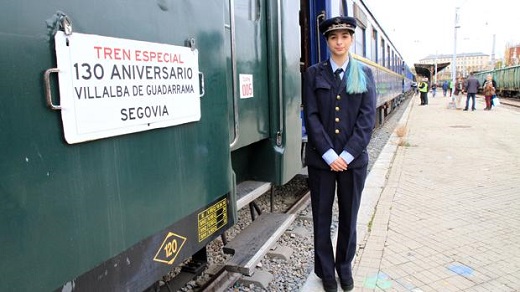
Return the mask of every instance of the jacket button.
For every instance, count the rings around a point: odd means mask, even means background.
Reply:
[[[339,123],[340,119],[339,118],[335,118],[335,122],[338,123]]]
[[[340,132],[339,128],[338,130],[337,128],[335,131],[336,134],[339,134]]]
[[[338,95],[336,96],[337,100],[340,100],[342,98],[340,97],[342,96]]]
[[[335,107],[335,110],[338,111],[341,109],[339,107]]]

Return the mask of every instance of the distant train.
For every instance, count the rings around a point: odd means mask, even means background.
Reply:
[[[475,77],[483,84],[488,74],[492,75],[497,84],[497,93],[499,96],[510,97],[520,97],[520,65],[516,65],[518,66],[513,66],[502,68],[485,71],[476,72]]]
[[[414,75],[362,0],[319,0],[298,2],[286,0],[109,1],[97,6],[87,1],[50,1],[19,0],[4,4],[0,13],[0,62],[3,66],[0,81],[0,150],[0,274],[0,291],[144,291],[187,259],[205,261],[205,246],[236,223],[238,210],[275,185],[284,184],[301,171],[301,72],[314,63],[327,58],[325,41],[318,33],[317,24],[327,17],[346,13],[359,19],[353,56],[372,68],[377,82],[379,124],[406,96]]]

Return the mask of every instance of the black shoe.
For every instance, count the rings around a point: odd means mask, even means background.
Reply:
[[[345,291],[352,291],[354,288],[354,283],[352,277],[349,282],[346,282],[340,281],[340,285],[344,292]]]
[[[337,282],[334,280],[327,281],[323,280],[322,282],[325,292],[337,292]]]
[[[477,109],[473,108],[472,107],[472,111],[475,111]]]
[[[468,111],[468,109],[463,109],[463,111]]]

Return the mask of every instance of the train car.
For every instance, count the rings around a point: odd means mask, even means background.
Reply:
[[[520,97],[520,65],[516,65],[518,66],[513,66],[502,68],[484,71],[476,72],[475,76],[483,85],[488,74],[492,75],[497,84],[497,93],[499,96],[510,97]]]
[[[45,1],[22,0],[4,4],[0,13],[0,63],[4,68],[0,82],[0,131],[3,137],[0,143],[0,273],[0,291],[144,291],[186,260],[205,262],[205,245],[220,236],[236,222],[238,209],[253,203],[256,197],[274,186],[284,184],[301,171],[301,72],[307,67],[327,57],[324,40],[318,35],[317,24],[326,17],[345,13],[358,19],[354,56],[372,68],[377,79],[379,122],[405,97],[410,79],[409,68],[363,1],[309,0],[296,5],[293,0],[231,0],[94,2],[53,0]]]
[[[298,10],[291,1],[221,0],[177,1],[118,1],[100,2],[51,0],[47,1],[20,0],[3,4],[0,13],[0,63],[4,69],[0,79],[0,131],[3,137],[0,143],[0,274],[0,291],[142,291],[218,237],[236,221],[237,187],[244,181],[265,182],[272,185],[285,183],[301,170],[300,151],[301,136],[299,51]]]

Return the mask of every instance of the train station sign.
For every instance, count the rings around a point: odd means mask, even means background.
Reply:
[[[60,31],[55,35],[57,61],[59,72],[59,88],[62,119],[66,141],[70,144],[136,132],[172,126],[200,120],[201,112],[200,108],[198,51],[186,47],[77,33],[66,35]]]

